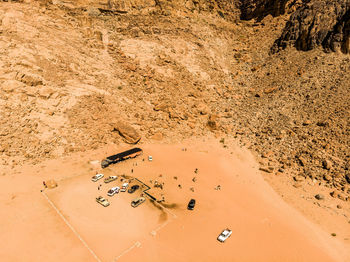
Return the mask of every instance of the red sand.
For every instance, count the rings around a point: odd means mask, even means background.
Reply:
[[[105,198],[107,189],[118,183],[102,185],[102,192],[97,190],[98,183],[89,181],[99,167],[88,164],[88,160],[101,159],[106,155],[117,152],[120,148],[108,148],[104,151],[89,152],[84,156],[74,155],[69,158],[49,161],[43,166],[25,167],[17,173],[14,171],[0,178],[2,186],[0,215],[3,219],[0,229],[0,240],[2,244],[0,251],[1,261],[97,261],[78,237],[78,234],[101,261],[193,261],[308,261],[350,261],[350,253],[347,246],[323,231],[282,200],[261,177],[250,154],[242,149],[223,149],[216,142],[196,143],[192,142],[185,145],[143,145],[144,153],[142,157],[112,166],[104,171],[105,175],[116,174],[132,175],[149,184],[155,180],[164,183],[164,190],[154,189],[148,191],[157,197],[164,193],[165,205],[170,207],[165,212],[154,207],[149,201],[137,208],[130,207],[130,201],[139,194],[121,193],[110,198],[111,206],[104,208],[95,202],[95,197],[102,193]],[[58,188],[44,191],[77,234],[74,233],[40,192],[42,181],[53,178],[58,182]],[[233,232],[232,236],[223,244],[216,240],[219,233],[228,226]],[[195,208],[192,212],[185,208],[192,197],[198,201]],[[147,159],[148,154],[154,156],[151,163]],[[221,190],[213,190],[217,185],[221,185]],[[195,167],[199,170],[198,174],[194,173]],[[193,176],[197,178],[196,182],[192,181]],[[188,151],[181,151],[185,146]]]

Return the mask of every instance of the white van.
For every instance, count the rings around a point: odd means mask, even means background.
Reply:
[[[122,187],[120,191],[121,192],[125,192],[127,189],[129,185],[128,183],[123,183]]]

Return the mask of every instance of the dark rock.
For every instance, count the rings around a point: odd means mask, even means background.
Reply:
[[[267,173],[272,173],[273,169],[272,170],[268,167],[260,167],[259,170]]]
[[[337,190],[335,190],[331,192],[330,195],[335,198],[339,198],[340,200],[347,201],[349,197],[345,194]]]
[[[310,1],[304,1],[303,5],[296,11],[292,14],[284,29],[280,38],[276,40],[271,50],[274,53],[281,49],[284,49],[288,46],[293,45],[299,50],[305,51],[314,49],[318,46],[322,45],[326,51],[336,51],[340,50],[344,53],[350,53],[350,2],[345,0],[324,1],[322,0],[312,0]]]
[[[305,179],[303,176],[299,175],[298,176],[294,176],[293,179],[297,182],[304,181]]]
[[[322,165],[324,169],[330,170],[332,167],[332,162],[328,160],[323,160]]]
[[[268,15],[277,16],[278,16],[285,13],[287,9],[294,5],[298,1],[286,0],[241,0],[241,7],[240,5],[241,13],[241,19],[245,20],[249,20],[255,18],[259,20],[263,18]]]
[[[350,174],[349,173],[345,175],[345,178],[348,184],[349,183],[350,185]]]
[[[304,167],[305,166],[307,162],[305,158],[301,156],[300,156],[298,157],[297,158],[297,159],[300,165]]]
[[[319,121],[315,124],[320,127],[324,127],[329,126],[329,123],[326,121]]]
[[[339,199],[345,201],[349,200],[348,199],[348,196],[343,193],[339,193],[338,196]]]
[[[305,120],[302,124],[304,125],[302,126],[307,126],[313,123],[309,120]]]
[[[333,191],[329,194],[333,197],[336,198],[338,195],[339,193],[336,189],[335,191]]]
[[[317,194],[316,196],[315,194],[315,198],[318,200],[323,200],[324,198],[325,197],[321,194]]]

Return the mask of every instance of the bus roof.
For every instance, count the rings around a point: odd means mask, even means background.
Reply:
[[[135,153],[142,152],[142,149],[138,148],[135,148],[128,150],[108,157],[106,158],[109,160],[110,160],[114,161],[118,159],[121,159],[127,156]]]

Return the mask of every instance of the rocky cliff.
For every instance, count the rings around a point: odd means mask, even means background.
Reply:
[[[193,12],[198,13],[209,13],[221,16],[221,17],[233,20],[233,18],[238,16],[237,4],[237,0],[232,1],[220,0],[173,0],[169,1],[163,0],[132,0],[134,1],[126,0],[108,0],[107,7],[113,10],[118,10],[126,12],[143,13],[150,13],[150,12],[163,14],[168,15],[175,13]]]
[[[323,47],[325,51],[339,51],[346,53],[350,53],[350,16],[349,12],[350,8],[350,1],[346,0],[327,1],[325,0],[284,0],[280,1],[274,0],[241,0],[241,18],[247,20],[253,19],[262,20],[266,15],[278,16],[287,13],[291,14],[280,37],[275,42],[271,49],[272,53],[275,53],[282,49],[284,49],[288,46],[294,46],[299,50],[306,51],[311,50],[319,46]]]
[[[272,49],[273,53],[290,45],[294,46],[299,50],[307,51],[315,48],[318,46],[323,46],[326,51],[341,51],[344,53],[349,53],[350,49],[350,2],[346,0],[326,1],[316,0],[318,1],[309,1],[305,3],[291,15],[279,39],[277,39]]]
[[[247,20],[255,18],[261,19],[267,15],[270,14],[274,16],[277,16],[285,13],[287,5],[288,2],[290,6],[290,0],[241,0],[241,18],[245,20]],[[291,1],[294,2],[296,1]]]

